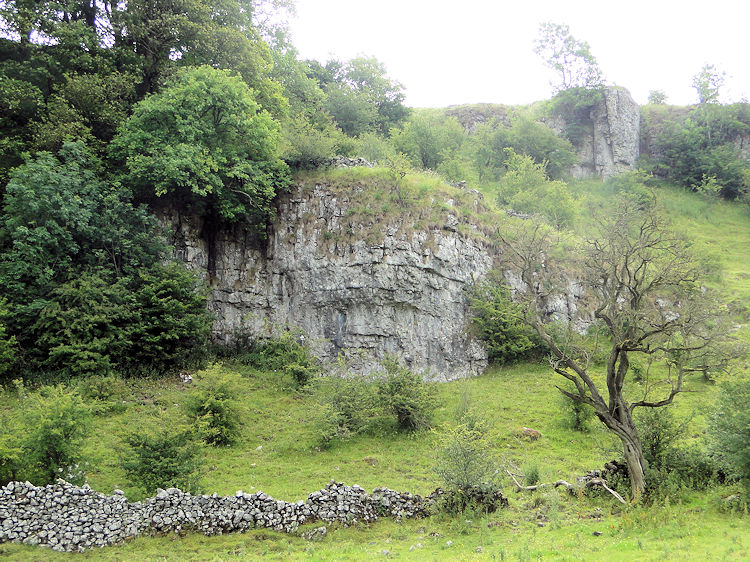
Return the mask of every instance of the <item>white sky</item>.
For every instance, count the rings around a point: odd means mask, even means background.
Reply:
[[[748,51],[750,36],[750,2],[746,0],[649,0],[556,0],[296,0],[297,15],[291,22],[292,40],[303,57],[323,61],[333,58],[348,59],[360,55],[374,56],[386,65],[389,76],[405,85],[407,106],[432,107],[481,102],[523,104],[550,97],[552,73],[532,51],[540,23],[548,21],[569,25],[574,38],[588,42],[609,83],[627,87],[637,102],[644,104],[651,89],[665,90],[670,104],[689,104],[697,102],[697,95],[691,86],[692,78],[707,62],[728,73],[721,98],[726,103],[750,96],[750,69]]]

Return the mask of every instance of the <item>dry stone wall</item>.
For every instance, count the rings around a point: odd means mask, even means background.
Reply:
[[[211,536],[257,528],[266,528],[284,532],[294,532],[301,524],[315,522],[347,524],[376,521],[379,517],[412,518],[427,515],[433,499],[379,487],[369,494],[361,487],[332,482],[322,490],[311,493],[305,501],[289,502],[278,500],[261,492],[249,494],[238,491],[234,496],[192,495],[175,488],[158,491],[157,495],[142,502],[129,502],[120,490],[106,496],[87,487],[77,487],[59,479],[56,484],[38,487],[26,482],[11,482],[0,489],[0,542],[12,542],[49,547],[57,551],[84,551],[91,548],[109,546],[140,535],[192,531]]]

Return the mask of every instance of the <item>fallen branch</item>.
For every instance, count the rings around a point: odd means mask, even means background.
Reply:
[[[516,486],[516,492],[527,491],[534,491],[542,488],[551,486],[555,488],[562,486],[566,488],[570,493],[575,494],[580,488],[571,484],[564,480],[559,480],[552,483],[545,483],[536,485],[526,486],[521,485],[511,471],[506,470],[506,472],[512,479]],[[615,490],[611,489],[603,478],[593,478],[586,480],[584,488],[600,486],[616,498],[622,504],[627,505],[627,502]]]
[[[595,478],[587,481],[585,485],[586,487],[599,486],[603,488],[616,498],[621,504],[627,505],[626,500],[619,494],[615,490],[611,489],[603,478]]]

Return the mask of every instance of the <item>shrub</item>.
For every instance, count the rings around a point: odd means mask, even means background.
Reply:
[[[88,435],[91,412],[78,393],[61,385],[42,388],[23,400],[23,424],[26,435],[23,441],[24,461],[37,484],[46,484],[54,482],[57,477],[67,475],[71,468],[81,460],[83,455],[82,447],[84,439]],[[73,482],[79,484],[83,482]]]
[[[120,377],[111,376],[92,376],[85,378],[78,383],[76,388],[82,397],[86,400],[93,403],[93,413],[122,412],[125,408],[124,400],[129,396],[129,391],[126,384]]]
[[[440,498],[439,508],[450,514],[455,514],[462,513],[468,510],[479,511],[483,513],[493,513],[500,508],[508,506],[508,500],[503,495],[498,486],[494,484],[486,483],[460,490],[450,490],[444,491]]]
[[[490,276],[487,281],[475,285],[469,296],[472,315],[472,327],[479,338],[485,342],[490,361],[502,364],[522,359],[540,347],[536,336],[524,322],[522,308],[511,300],[510,290],[498,273]]]
[[[390,412],[396,416],[397,425],[400,430],[413,431],[429,428],[436,404],[434,388],[424,381],[423,377],[398,363],[396,359],[390,358],[383,362],[387,375],[378,381],[378,394],[385,410]]]
[[[647,465],[646,477],[649,493],[653,496],[664,496],[677,493],[683,488],[703,489],[716,479],[717,468],[715,461],[702,449],[695,445],[688,447],[679,447],[678,443],[685,433],[685,425],[676,419],[672,410],[666,407],[641,410],[636,421]]]
[[[744,378],[723,383],[720,388],[716,408],[710,418],[708,430],[712,452],[728,475],[743,482],[750,492],[750,410],[747,406],[750,402],[750,379]]]
[[[0,485],[3,485],[10,481],[19,480],[19,475],[24,465],[24,453],[21,439],[22,431],[21,427],[10,418],[0,415]]]
[[[564,394],[560,394],[560,400],[561,408],[566,417],[566,420],[570,428],[576,431],[584,432],[588,431],[589,422],[594,418],[594,408],[588,404],[575,400]],[[566,390],[573,392],[574,388],[572,386]]]
[[[145,206],[134,206],[131,193],[116,183],[107,182],[102,164],[82,143],[65,143],[57,155],[39,153],[14,171],[3,200],[3,242],[0,251],[0,285],[8,302],[0,307],[0,321],[17,340],[29,377],[39,373],[78,377],[92,374],[105,376],[114,371],[139,371],[145,368],[174,368],[200,354],[211,325],[197,275],[176,264],[164,264],[168,250]],[[0,333],[0,368],[7,363],[4,359],[12,342]]]
[[[123,438],[129,448],[123,455],[122,466],[130,480],[146,494],[152,494],[158,488],[177,487],[184,491],[194,493],[200,491],[199,483],[202,465],[200,445],[194,440],[192,433],[184,428],[154,424],[159,427],[155,432],[133,431]]]
[[[517,211],[542,215],[554,226],[559,229],[570,226],[577,213],[576,203],[569,191],[566,183],[548,178],[544,163],[536,163],[531,157],[521,154],[516,154],[512,148],[506,148],[507,160],[507,171],[500,181],[500,186],[497,202],[502,207],[509,207]]]
[[[233,443],[239,435],[243,424],[243,406],[238,398],[241,376],[224,371],[219,366],[215,365],[199,373],[196,378],[195,389],[189,392],[184,398],[183,409],[191,420],[196,426],[198,432],[206,443],[212,445],[227,445]]]
[[[499,466],[493,449],[488,439],[479,431],[470,428],[462,424],[447,428],[442,435],[433,470],[443,481],[446,488],[450,490],[466,490],[486,483],[491,484],[496,483],[499,472]]]
[[[280,370],[289,365],[294,364],[313,367],[315,359],[311,353],[309,347],[304,344],[304,336],[298,331],[284,331],[279,337],[255,340],[249,344],[250,349],[240,356],[240,362],[258,369],[267,370]]]
[[[322,440],[325,444],[335,438],[347,438],[363,432],[371,428],[377,418],[384,412],[378,397],[377,388],[370,378],[358,375],[345,375],[336,373],[331,375],[317,379],[315,391],[316,401],[320,407],[317,423]]]
[[[644,458],[651,468],[658,469],[664,468],[669,454],[684,432],[684,428],[676,419],[672,410],[667,407],[659,408],[646,408],[639,411],[636,422],[643,447]]]
[[[331,125],[322,130],[314,126],[303,117],[299,116],[285,122],[282,133],[282,157],[288,165],[296,169],[313,169],[326,165],[335,154],[338,137],[344,135]]]
[[[205,297],[197,289],[197,278],[177,263],[166,265],[158,264],[132,278],[124,277],[114,280],[104,272],[88,271],[53,290],[33,327],[39,335],[38,344],[46,356],[42,364],[47,368],[73,376],[106,376],[116,372],[137,372],[145,367],[177,369],[197,360],[203,356],[210,323],[205,307]]]

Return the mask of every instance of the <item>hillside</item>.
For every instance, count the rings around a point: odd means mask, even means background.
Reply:
[[[595,419],[586,432],[571,431],[556,385],[558,377],[541,361],[491,369],[483,375],[434,385],[439,400],[431,433],[401,434],[385,419],[360,435],[320,448],[320,398],[294,389],[295,384],[286,368],[271,369],[245,366],[241,355],[224,361],[220,371],[240,376],[237,398],[247,407],[241,436],[232,446],[205,450],[207,471],[201,479],[202,489],[222,495],[260,490],[286,500],[298,500],[333,479],[369,489],[382,486],[426,495],[441,483],[432,469],[445,425],[455,423],[456,412],[468,407],[488,420],[490,443],[503,462],[524,472],[538,471],[540,482],[574,478],[618,456],[618,443]],[[334,528],[320,543],[263,530],[241,535],[210,538],[189,534],[182,538],[144,538],[83,556],[101,558],[265,557],[358,559],[387,553],[427,559],[501,556],[591,559],[602,557],[658,557],[677,559],[704,553],[709,557],[744,558],[749,539],[741,516],[719,512],[721,500],[736,488],[716,485],[701,493],[679,486],[670,490],[667,502],[623,510],[607,495],[571,498],[561,490],[516,494],[511,479],[503,477],[503,488],[510,497],[510,507],[494,514],[473,513],[457,518],[441,515],[429,519],[396,523],[384,520],[368,526]],[[374,246],[390,224],[403,225],[403,214],[419,213],[408,222],[442,230],[445,214],[470,209],[462,218],[464,234],[482,247],[492,247],[493,232],[515,223],[489,206],[477,210],[475,194],[459,193],[427,176],[413,176],[408,181],[411,196],[389,211],[371,215],[369,209],[398,204],[383,172],[357,169],[300,177],[302,186],[323,186],[337,198],[349,197],[360,214],[344,216],[372,232]],[[84,446],[90,486],[105,493],[119,487],[130,498],[140,498],[144,491],[130,483],[120,464],[126,433],[135,429],[145,432],[181,416],[181,405],[191,388],[174,379],[158,381],[136,379],[103,396],[102,413],[95,416],[93,431]],[[669,211],[674,226],[690,237],[696,251],[715,265],[712,282],[725,295],[741,302],[747,294],[747,280],[741,264],[747,263],[750,218],[745,207],[686,193],[670,186],[658,186],[658,202]],[[716,386],[694,377],[672,408],[679,420],[690,420],[690,440],[700,445]],[[609,183],[589,182],[570,185],[580,205],[606,206],[613,196]],[[333,227],[322,248],[335,255],[339,249],[367,237],[360,234],[348,239],[346,223]],[[31,559],[42,554],[35,548],[4,544],[0,549],[10,559]],[[5,415],[21,406],[16,395],[8,390],[1,397]],[[520,435],[522,427],[533,427],[543,436],[532,442]],[[578,221],[577,235],[585,236],[587,222],[584,214]],[[737,321],[744,322],[746,310],[737,306]],[[450,207],[441,201],[449,194],[456,202]]]
[[[15,559],[111,558],[116,559],[217,559],[232,558],[603,559],[748,558],[750,277],[750,102],[723,103],[726,73],[708,63],[692,78],[697,104],[673,107],[659,89],[640,107],[626,88],[607,82],[588,44],[573,37],[567,24],[541,23],[534,50],[555,77],[552,98],[526,105],[474,104],[427,109],[407,107],[405,88],[375,56],[308,61],[294,45],[287,25],[295,0],[0,1],[0,556]],[[456,53],[460,37],[440,35]]]

